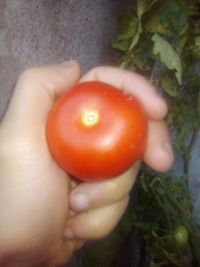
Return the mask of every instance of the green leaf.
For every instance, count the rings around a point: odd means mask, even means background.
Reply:
[[[130,47],[131,41],[136,34],[138,21],[136,17],[125,14],[125,15],[120,17],[120,22],[121,30],[119,35],[118,35],[116,40],[112,43],[113,48],[119,49],[119,50],[124,52],[128,51],[129,47]]]
[[[132,16],[130,16],[126,15],[126,16],[121,17],[120,21],[122,30],[121,29],[121,33],[119,34],[117,39],[120,40],[126,40],[130,38],[134,37],[135,34],[137,29],[137,25],[138,21],[136,17]]]
[[[139,20],[141,20],[142,17],[145,12],[147,11],[150,4],[150,2],[152,2],[152,0],[150,1],[151,0],[138,0],[137,3],[137,15]]]
[[[128,40],[117,40],[119,39],[115,40],[112,44],[112,47],[119,50],[123,52],[126,52],[128,49],[130,45],[130,41]]]
[[[158,24],[162,17],[162,13],[166,6],[167,2],[167,0],[162,0],[164,1],[157,1],[153,4],[151,6],[150,10],[144,14],[142,22],[142,25],[145,32],[154,32]]]
[[[128,52],[129,50],[129,52],[133,50],[134,48],[138,43],[140,36],[142,32],[141,22],[138,22],[137,30],[135,35],[131,43]]]
[[[168,24],[170,29],[172,33],[174,38],[175,38],[179,35],[181,35],[185,33],[189,25],[188,23],[189,13],[188,4],[184,3],[184,1],[182,0],[181,1],[177,0],[169,0],[165,10],[164,11],[163,22],[164,20],[166,24]]]
[[[148,9],[148,8],[152,2],[152,0],[151,1],[149,0],[138,0],[137,3],[137,15],[138,19],[137,30],[135,36],[132,41],[130,46],[129,51],[132,51],[137,44],[138,44],[140,37],[141,34],[143,30],[142,29],[142,23],[141,21],[144,14]],[[139,64],[140,65],[141,61],[137,63]],[[139,68],[143,68],[143,66],[139,66],[141,67]]]
[[[143,57],[141,54],[135,54],[133,60],[132,61],[135,66],[140,70],[144,70],[145,65]]]
[[[174,80],[172,76],[171,78],[169,73],[164,74],[166,75],[162,75],[161,79],[160,83],[161,81],[161,86],[166,93],[170,96],[174,97],[177,96],[178,92],[178,85],[175,79]]]
[[[147,10],[149,5],[150,5],[150,1],[148,0],[138,0],[137,3],[137,15],[138,19],[137,28],[135,35],[131,42],[128,52],[132,51],[138,43],[140,38],[141,33],[143,32],[142,28],[142,24],[141,22],[143,15]]]
[[[189,15],[189,9],[187,8],[188,4],[183,4],[183,1],[173,0],[161,0],[163,1],[158,1],[154,3],[146,14],[144,14],[143,24],[143,28],[145,32],[156,32],[161,34],[165,36],[168,36],[174,40],[179,36],[185,34],[187,30],[189,25],[188,21]]]
[[[145,11],[147,7],[147,1],[145,0],[138,0],[137,3],[137,15],[140,21],[142,17],[145,12]]]
[[[120,14],[119,18],[120,32],[124,30],[128,27],[129,27],[130,21],[136,16],[132,15],[128,14],[129,13],[125,13],[121,15]]]
[[[182,84],[182,67],[181,60],[179,56],[170,43],[168,42],[158,34],[154,34],[152,38],[153,43],[154,41],[153,50],[153,54],[159,56],[160,61],[170,70],[176,70],[175,75],[179,84]]]
[[[140,21],[141,21],[142,18],[145,13],[147,13],[156,2],[160,2],[160,0],[137,0],[137,16]]]

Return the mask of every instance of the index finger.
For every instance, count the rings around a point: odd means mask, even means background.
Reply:
[[[158,94],[155,87],[148,81],[140,75],[132,72],[117,68],[104,66],[105,67],[97,67],[93,69],[84,75],[80,80],[80,82],[93,81],[105,82],[115,87],[126,91],[132,94],[138,98],[143,106],[145,110],[147,115],[150,119],[157,120],[163,119],[167,113],[167,107],[166,103],[162,97]]]

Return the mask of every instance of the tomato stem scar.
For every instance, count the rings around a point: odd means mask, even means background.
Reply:
[[[81,118],[82,123],[86,126],[89,127],[93,126],[97,124],[99,120],[99,112],[98,112],[94,110],[88,110],[85,112],[84,113]]]

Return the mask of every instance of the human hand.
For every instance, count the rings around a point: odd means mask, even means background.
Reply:
[[[69,258],[76,247],[81,246],[79,240],[83,240],[100,238],[108,234],[118,222],[126,208],[128,201],[128,194],[136,178],[138,167],[138,163],[124,174],[109,181],[90,184],[86,183],[77,185],[66,173],[62,171],[52,159],[48,150],[45,135],[45,125],[48,114],[55,99],[66,89],[70,88],[79,79],[79,66],[72,62],[71,65],[53,66],[25,71],[19,79],[10,105],[1,125],[0,132],[0,165],[0,241],[1,245],[0,256],[1,266],[44,266],[56,266]],[[80,80],[100,80],[131,91],[139,97],[145,108],[150,119],[149,126],[149,135],[147,147],[144,158],[148,165],[158,170],[164,171],[169,168],[173,160],[168,133],[162,119],[166,113],[166,106],[162,99],[155,93],[153,87],[141,77],[135,74],[112,68],[105,67],[93,69]],[[140,88],[140,91],[136,90],[132,88]],[[88,200],[83,197],[88,196]]]
[[[64,238],[64,234],[65,222],[69,212],[68,201],[68,194],[71,182],[67,174],[59,168],[50,155],[46,141],[45,130],[46,120],[49,112],[55,100],[64,90],[69,88],[75,84],[79,78],[80,72],[78,64],[74,63],[61,65],[44,67],[27,70],[22,74],[18,81],[9,107],[0,127],[0,241],[0,266],[10,267],[49,266],[56,266],[69,258],[73,252],[75,247],[75,241],[69,241]]]
[[[70,239],[79,239],[83,240],[92,239],[97,239],[107,235],[113,229],[120,219],[127,206],[129,197],[129,193],[134,183],[140,166],[140,162],[137,163],[123,174],[108,181],[89,183],[84,183],[74,186],[74,188],[70,193],[70,205],[71,209],[78,213],[74,216],[68,219],[66,223],[66,236]],[[92,81],[98,81],[107,83],[123,90],[125,90],[136,96],[141,102],[145,110],[149,120],[148,125],[149,130],[146,150],[144,156],[144,160],[147,165],[156,170],[163,172],[169,169],[173,163],[174,157],[168,132],[165,124],[163,120],[167,113],[167,107],[165,102],[158,94],[155,89],[148,81],[138,74],[116,68],[108,67],[97,67],[92,70],[81,78],[79,82]]]

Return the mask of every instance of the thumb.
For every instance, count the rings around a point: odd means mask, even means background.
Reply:
[[[16,85],[13,96],[5,116],[3,120],[2,125],[6,126],[7,130],[14,131],[14,134],[25,134],[28,129],[29,132],[34,129],[38,125],[44,127],[47,119],[48,113],[57,97],[62,94],[63,91],[73,86],[77,81],[79,77],[80,73],[79,65],[75,61],[71,61],[58,65],[54,65],[43,67],[29,69],[24,71],[21,75]]]

